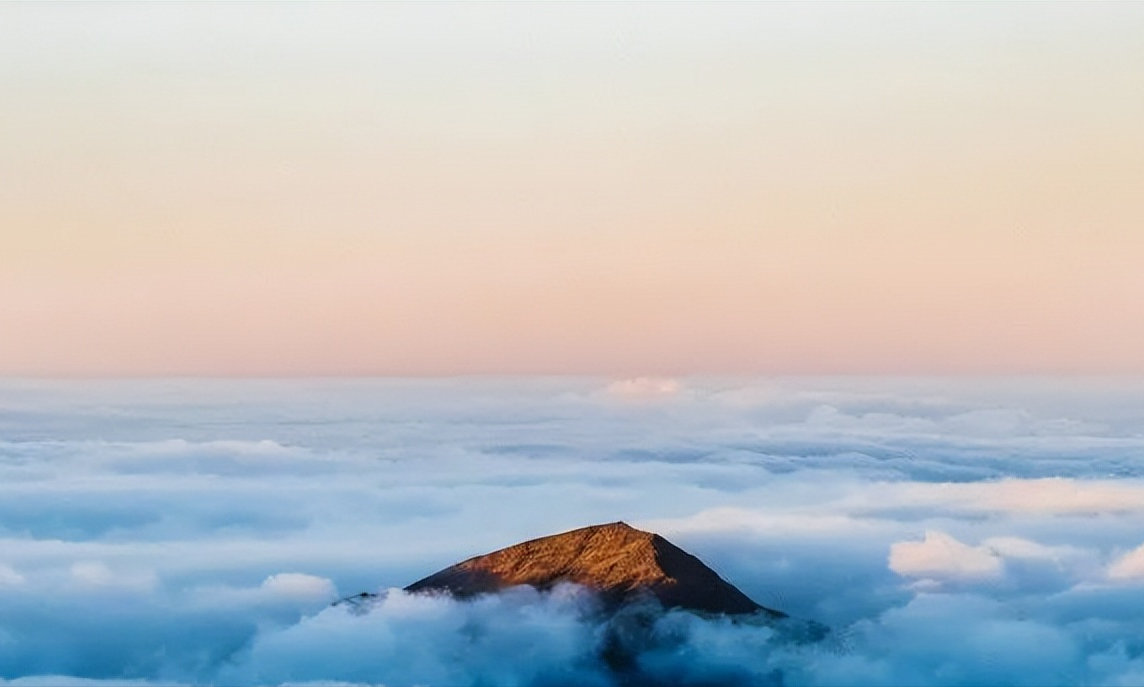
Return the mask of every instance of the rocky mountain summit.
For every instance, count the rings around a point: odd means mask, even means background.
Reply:
[[[621,521],[583,528],[527,541],[455,564],[405,587],[408,592],[436,592],[464,598],[520,585],[546,590],[560,583],[573,583],[594,590],[609,607],[618,607],[650,595],[666,608],[680,608],[712,614],[760,614],[775,618],[785,618],[784,613],[757,604],[694,556],[684,551],[659,535],[634,528]]]
[[[786,613],[760,606],[706,565],[659,535],[618,522],[577,529],[524,542],[457,563],[409,585],[403,590],[410,593],[444,594],[463,599],[524,585],[545,591],[565,582],[592,590],[603,603],[589,620],[598,624],[593,654],[611,681],[623,687],[689,684],[727,684],[782,685],[784,680],[779,670],[764,675],[738,674],[732,666],[715,677],[683,675],[674,670],[660,671],[654,657],[673,656],[686,649],[687,635],[678,631],[656,631],[671,609],[683,609],[704,617],[728,617],[733,625],[767,626],[779,643],[802,643],[820,641],[829,631],[821,624],[789,617]],[[356,614],[366,614],[385,594],[364,593],[338,601]],[[557,676],[552,678],[554,684],[565,683]]]

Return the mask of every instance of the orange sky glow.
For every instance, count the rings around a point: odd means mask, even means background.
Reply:
[[[260,3],[64,4],[5,3],[0,15],[0,376],[598,374],[621,375],[848,373],[1144,373],[1144,4],[650,4],[284,4]]]

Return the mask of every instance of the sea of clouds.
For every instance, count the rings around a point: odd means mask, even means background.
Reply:
[[[854,685],[1144,685],[1144,382],[1107,379],[554,379],[235,381],[0,381],[0,685],[334,684],[441,685],[613,684],[626,680],[670,684]],[[530,538],[619,519],[659,533],[698,556],[759,603],[832,628],[824,640],[806,641],[767,624],[636,609],[643,616],[606,618],[583,590],[565,586],[543,595],[527,588],[466,602],[401,593],[400,588],[454,562]],[[602,664],[601,647],[618,637],[633,650],[630,665],[619,671]],[[330,602],[363,591],[381,592],[368,609]]]

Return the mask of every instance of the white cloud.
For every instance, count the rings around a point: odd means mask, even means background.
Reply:
[[[114,571],[101,561],[80,561],[73,564],[70,569],[72,585],[80,589],[130,589],[146,591],[154,588],[157,583],[157,578],[153,571],[145,570],[124,570]]]
[[[889,568],[902,576],[943,579],[983,579],[1000,577],[1004,571],[1002,559],[997,553],[985,547],[972,547],[943,532],[927,531],[922,542],[911,541],[894,543],[890,548]]]
[[[116,577],[105,564],[99,562],[85,561],[73,564],[71,568],[71,574],[74,581],[84,586],[99,586],[112,584],[116,581]]]
[[[337,589],[329,579],[301,573],[280,573],[269,577],[262,583],[261,588],[268,593],[274,596],[303,599],[334,600],[337,596]]]
[[[441,597],[407,594],[392,588],[363,615],[341,606],[330,608],[289,628],[269,630],[256,637],[249,651],[234,665],[223,668],[219,678],[228,684],[271,683],[325,679],[388,684],[529,684],[546,673],[566,684],[601,684],[599,664],[592,659],[594,625],[584,620],[582,602],[575,594],[541,594],[524,589],[463,604]]]
[[[614,381],[607,386],[606,390],[609,394],[625,398],[651,398],[672,396],[681,392],[682,386],[678,380],[667,378],[638,377]]]
[[[960,483],[888,482],[870,485],[865,489],[857,489],[838,504],[840,508],[870,514],[888,510],[912,507],[968,513],[998,513],[1090,516],[1104,514],[1144,513],[1144,482],[1137,478],[1120,480],[1049,478],[1030,479],[1011,477],[997,481]]]
[[[1019,537],[993,537],[984,540],[979,548],[990,551],[1003,558],[1045,561],[1059,563],[1091,555],[1092,551],[1074,546],[1050,546]]]
[[[1137,482],[1125,484],[1108,481],[1086,481],[1058,478],[1026,480],[1010,479],[994,483],[971,485],[959,485],[950,491],[964,491],[968,506],[983,510],[1064,514],[1091,514],[1129,512],[1144,512],[1144,485]]]
[[[1108,578],[1115,580],[1144,580],[1144,544],[1124,555],[1111,564],[1108,570]]]
[[[0,586],[18,586],[24,584],[26,580],[24,576],[10,566],[2,564],[0,564]]]
[[[234,608],[255,609],[260,608],[277,608],[307,612],[315,612],[339,598],[338,590],[329,578],[301,573],[278,573],[269,576],[256,586],[242,586],[219,584],[198,586],[188,590],[188,600],[193,607],[230,609]]]
[[[827,512],[811,513],[771,512],[741,508],[726,507],[705,510],[684,518],[641,521],[637,523],[641,527],[666,534],[722,533],[739,531],[773,534],[812,536],[828,535],[837,536],[859,532],[866,533],[879,528],[873,521],[852,518],[844,514],[835,514]]]

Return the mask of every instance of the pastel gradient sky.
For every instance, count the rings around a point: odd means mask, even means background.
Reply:
[[[856,373],[1142,373],[1144,361],[1144,4],[601,4],[0,3],[0,375],[186,375]]]

